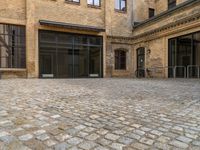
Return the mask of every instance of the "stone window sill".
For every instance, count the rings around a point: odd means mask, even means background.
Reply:
[[[101,6],[94,5],[88,4],[87,6],[90,8],[101,9]]]
[[[80,2],[67,1],[65,1],[65,3],[75,5],[80,5]]]
[[[126,11],[115,9],[115,12],[122,13],[122,14],[126,14],[128,12],[125,10]]]

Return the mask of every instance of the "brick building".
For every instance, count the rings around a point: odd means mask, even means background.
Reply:
[[[0,2],[0,70],[2,78],[18,77],[39,78],[56,78],[119,77],[143,77],[147,76],[164,77],[173,77],[174,73],[178,77],[182,77],[186,76],[193,77],[198,77],[200,62],[200,25],[200,0],[100,0],[5,0]]]

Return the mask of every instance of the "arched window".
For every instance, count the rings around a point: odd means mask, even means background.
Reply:
[[[115,50],[115,69],[118,70],[126,70],[126,51],[124,50]]]

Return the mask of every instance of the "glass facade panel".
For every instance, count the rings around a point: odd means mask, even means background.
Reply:
[[[89,69],[90,69],[89,72],[90,76],[96,77],[100,77],[101,75],[101,48],[99,47],[90,47],[89,52],[89,66],[90,64]]]
[[[26,66],[26,62],[25,45],[25,27],[21,26],[12,25],[0,24],[0,68],[25,68]]]
[[[177,66],[176,72],[176,77],[181,77],[181,78],[186,76],[191,77],[198,77],[198,72],[200,64],[199,62],[200,58],[200,47],[199,49],[200,43],[199,45],[200,37],[200,32],[187,35],[186,35],[175,38],[169,40],[169,66],[173,66],[171,67]],[[171,69],[167,72],[169,73],[169,77],[173,77],[173,73],[174,73],[172,69]]]
[[[101,55],[102,51],[102,37],[96,36],[79,35],[73,34],[45,31],[40,31],[40,39],[39,43],[40,51],[40,77],[45,77],[45,76],[49,77],[62,78],[72,78],[93,77],[102,77],[102,59]],[[49,41],[47,40],[46,36],[50,36]],[[50,67],[46,67],[47,64]],[[45,67],[48,68],[49,69],[45,69]],[[44,39],[41,38],[46,38]]]

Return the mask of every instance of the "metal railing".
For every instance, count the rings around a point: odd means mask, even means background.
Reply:
[[[187,78],[194,78],[190,76],[190,73],[191,69],[195,69],[197,70],[197,74],[196,74],[198,79],[199,77],[200,79],[200,66],[194,65],[188,65],[187,68]],[[194,70],[192,70],[192,71],[193,71]]]
[[[174,69],[174,78],[178,77],[177,76],[177,68],[183,68],[184,70],[184,78],[188,77],[187,76],[186,72],[187,74],[187,70],[185,66],[175,66]]]
[[[169,72],[171,69],[171,74],[172,76],[170,77],[177,78],[193,78],[190,75],[190,69],[192,68],[196,68],[197,72],[197,78],[200,78],[200,66],[190,65],[189,66],[185,67],[187,66],[172,66],[156,67],[142,68],[138,68],[135,72],[135,76],[139,78],[144,77],[148,77],[153,78],[157,76],[162,77],[164,78],[169,76]],[[142,76],[140,76],[140,73],[142,73]],[[181,72],[180,70],[181,68],[182,70]],[[143,77],[143,73],[144,71],[144,75]],[[167,73],[166,71],[167,68]],[[179,69],[179,72],[178,70]]]

